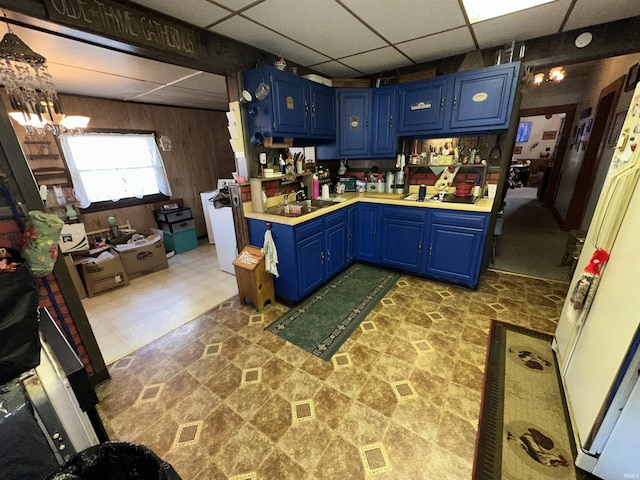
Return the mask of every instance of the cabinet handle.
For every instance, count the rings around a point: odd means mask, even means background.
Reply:
[[[373,232],[373,237],[375,240],[376,234],[376,229],[374,229]]]
[[[321,264],[325,265],[324,264],[324,252],[321,252]]]
[[[315,117],[315,110],[316,112],[315,104],[312,104],[311,110],[311,114],[314,119]]]
[[[418,254],[421,254],[422,248],[422,242],[419,242],[418,247]]]
[[[306,100],[304,103],[304,108],[305,116],[308,115],[308,112],[309,108],[308,103]]]
[[[389,128],[393,128],[393,117],[390,117],[389,120]]]
[[[431,256],[432,252],[432,243],[430,243],[429,248],[429,250],[428,255]]]
[[[444,110],[445,104],[445,98],[443,97],[441,97],[441,101],[440,106],[441,110]]]
[[[456,110],[457,104],[457,97],[454,96],[453,100],[453,104],[452,109],[455,110]]]
[[[330,250],[327,250],[327,261],[330,262]]]

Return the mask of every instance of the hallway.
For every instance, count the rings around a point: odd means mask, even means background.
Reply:
[[[490,264],[490,269],[548,279],[567,281],[569,276],[570,266],[560,267],[560,262],[564,253],[568,233],[561,230],[549,209],[545,208],[536,196],[537,189],[533,187],[521,187],[507,190],[506,205],[504,209],[504,221],[502,233],[496,242],[496,254],[494,262]]]

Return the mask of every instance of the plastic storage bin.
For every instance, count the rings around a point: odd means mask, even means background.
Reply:
[[[195,232],[195,228],[190,229],[172,233],[167,231],[163,231],[165,248],[168,251],[173,251],[177,254],[183,253],[190,250],[198,247],[198,240]]]

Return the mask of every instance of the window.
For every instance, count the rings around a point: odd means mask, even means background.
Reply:
[[[518,128],[516,138],[516,143],[521,143],[528,142],[531,132],[532,126],[532,122],[520,122]]]
[[[110,133],[86,133],[82,135],[61,134],[60,139],[61,146],[71,175],[76,198],[78,199],[80,208],[86,208],[92,203],[110,200],[115,201],[133,197],[137,198],[160,193],[170,196],[171,192],[161,156],[152,133],[134,134]]]

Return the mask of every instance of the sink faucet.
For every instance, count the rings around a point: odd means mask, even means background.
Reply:
[[[284,205],[288,205],[288,199],[290,195],[295,194],[297,199],[298,194],[304,194],[304,189],[300,189],[300,190],[292,192],[289,193],[284,195]]]

